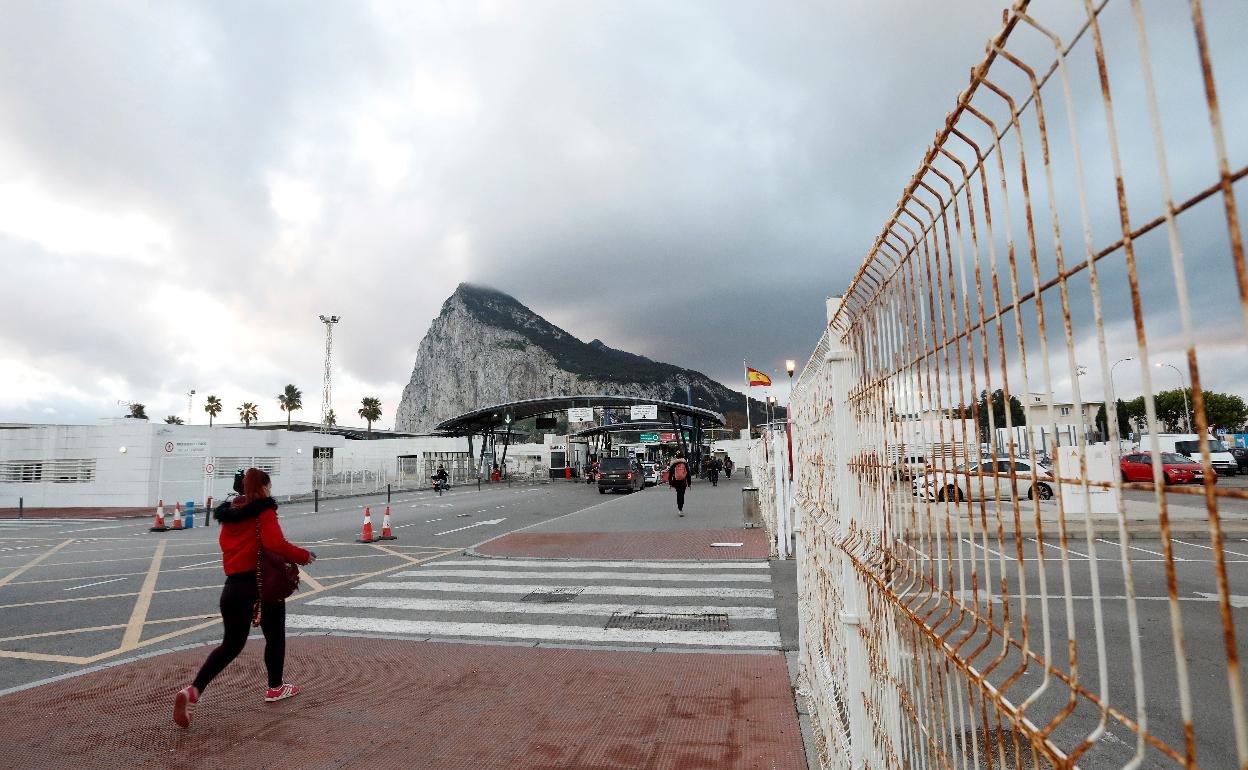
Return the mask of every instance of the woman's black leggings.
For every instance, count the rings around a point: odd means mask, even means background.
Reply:
[[[224,626],[223,642],[211,652],[195,678],[193,684],[201,694],[213,679],[240,654],[246,643],[251,626],[252,612],[257,593],[254,571],[227,576],[221,596],[220,608]],[[262,604],[261,628],[266,642],[264,657],[270,689],[280,687],[283,682],[285,639],[285,601]]]

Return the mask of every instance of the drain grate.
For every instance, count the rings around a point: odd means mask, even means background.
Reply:
[[[639,612],[625,614],[616,612],[612,614],[605,627],[607,629],[649,630],[664,631],[729,631],[728,618],[726,614],[662,614]]]
[[[520,601],[527,602],[550,603],[565,602],[569,602],[576,598],[584,589],[581,587],[556,587],[548,590],[536,591],[530,593],[522,597]]]

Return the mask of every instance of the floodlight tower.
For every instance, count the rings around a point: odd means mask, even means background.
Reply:
[[[319,319],[325,326],[326,333],[325,342],[325,358],[323,382],[323,391],[321,421],[322,429],[328,429],[328,416],[332,408],[332,371],[331,366],[333,325],[340,321],[340,316],[334,315],[328,316],[320,314]]]

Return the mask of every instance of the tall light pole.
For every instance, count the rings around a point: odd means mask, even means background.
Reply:
[[[1121,363],[1134,360],[1132,356],[1117,360],[1111,365],[1110,380],[1111,401],[1115,408],[1115,419],[1117,419],[1117,405],[1116,390],[1114,382],[1114,372],[1117,366]],[[1107,408],[1107,423],[1109,413]],[[1106,425],[1108,434],[1108,424]]]
[[[188,415],[187,424],[189,425],[191,422],[193,411],[193,397],[196,393],[196,389],[192,388],[188,394]]]
[[[1165,366],[1174,369],[1179,376],[1184,405],[1184,413],[1186,432],[1190,433],[1192,431],[1191,422],[1191,415],[1186,392],[1187,388],[1185,378],[1182,372],[1179,368],[1172,364],[1162,362],[1155,364],[1158,368]]]
[[[331,367],[333,326],[340,321],[340,316],[334,315],[328,316],[320,314],[319,318],[326,328],[322,404],[321,423],[322,431],[328,432],[328,416],[332,409],[332,371]]]
[[[788,453],[789,481],[792,482],[794,474],[794,468],[791,425],[792,382],[796,367],[796,361],[792,359],[787,359],[785,364],[790,384],[790,389],[785,421],[786,427],[786,436]]]

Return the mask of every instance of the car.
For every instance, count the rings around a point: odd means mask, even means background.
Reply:
[[[609,457],[600,459],[597,477],[598,492],[603,495],[609,490],[633,492],[644,488],[644,474],[640,466],[636,461],[626,457]]]
[[[1240,472],[1248,473],[1248,448],[1242,447],[1234,446],[1228,448],[1228,452],[1234,457],[1237,462],[1238,468]]]
[[[643,463],[644,482],[645,486],[656,486],[660,481],[660,472],[656,463]]]
[[[989,460],[964,462],[955,467],[954,471],[932,472],[916,478],[911,484],[914,496],[924,500],[959,501],[970,499],[1009,499],[1016,497],[1031,499],[1033,495],[1041,500],[1052,500],[1055,486],[1052,473],[1037,462],[1035,469],[1036,479],[1034,486],[1031,478],[1033,467],[1029,461],[1005,458],[995,458]]]
[[[1141,438],[1136,451],[1146,453],[1153,449],[1155,440],[1157,450],[1164,453],[1180,454],[1199,462],[1201,456],[1200,437],[1196,434],[1158,434],[1154,436],[1146,434]],[[1227,446],[1218,439],[1206,437],[1211,463],[1215,471],[1227,476],[1233,476],[1237,474],[1239,467],[1238,459],[1229,452]]]
[[[1182,454],[1163,452],[1160,456],[1162,466],[1164,483],[1171,484],[1203,484],[1205,478],[1203,467],[1196,461]],[[1153,482],[1154,478],[1151,453],[1132,453],[1123,456],[1120,461],[1120,469],[1123,482]],[[1210,479],[1213,484],[1217,483],[1217,472],[1213,470]]]

